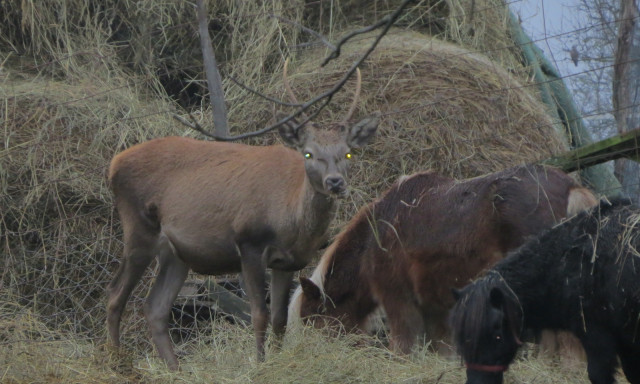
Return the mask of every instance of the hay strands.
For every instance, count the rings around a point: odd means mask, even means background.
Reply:
[[[584,146],[541,161],[540,163],[557,167],[566,172],[571,172],[579,170],[611,160],[622,158],[628,158],[636,161],[640,161],[640,127],[633,130],[593,143]]]

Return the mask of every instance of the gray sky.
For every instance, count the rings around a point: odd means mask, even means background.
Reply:
[[[567,51],[571,46],[570,40],[571,34],[565,35],[575,29],[576,19],[579,15],[576,9],[578,1],[574,0],[507,0],[513,12],[520,15],[524,29],[533,40],[537,41],[537,46],[544,50],[548,58],[555,64],[561,75],[567,75],[581,71],[580,63],[577,68],[573,64]]]

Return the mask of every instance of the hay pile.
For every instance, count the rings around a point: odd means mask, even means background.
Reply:
[[[200,106],[207,89],[199,81],[204,78],[193,3],[176,0],[160,2],[142,2],[131,0],[105,0],[100,2],[77,0],[52,0],[42,3],[27,2],[19,0],[3,0],[0,16],[0,52],[9,65],[60,79],[80,75],[88,62],[107,61],[147,78],[186,106]],[[280,22],[268,15],[278,15],[320,32],[335,41],[347,30],[370,24],[393,12],[403,0],[336,0],[328,1],[294,0],[243,1],[239,0],[206,1],[209,12],[211,32],[215,53],[224,74],[233,75],[248,85],[262,89],[272,73],[280,71],[283,57],[293,55],[317,44],[314,37],[301,31],[294,25]],[[507,13],[504,0],[419,0],[409,4],[396,25],[414,30],[485,53],[494,61],[524,78],[528,75],[506,31]],[[249,95],[225,79],[226,94],[230,105],[234,105]]]
[[[360,206],[387,188],[401,175],[431,169],[456,178],[472,177],[519,164],[539,160],[565,149],[564,141],[537,98],[534,87],[523,85],[511,74],[485,57],[448,43],[413,32],[393,31],[379,45],[362,67],[362,92],[358,112],[360,117],[377,110],[382,112],[383,118],[378,135],[373,143],[365,148],[353,164],[354,208]],[[327,90],[338,81],[349,66],[371,43],[371,39],[364,39],[349,45],[340,58],[321,70],[316,69],[323,52],[306,55],[297,60],[298,67],[289,70],[292,86],[299,99],[308,99]],[[352,81],[334,99],[330,110],[322,112],[316,120],[321,123],[339,119],[349,106],[354,86]],[[346,218],[356,213],[350,209]]]
[[[503,0],[417,0],[409,3],[405,9],[407,11],[396,21],[396,26],[415,31],[463,46],[473,51],[482,52],[503,67],[527,76],[521,65],[520,54],[507,34],[508,11]],[[333,1],[308,2],[305,14],[305,25],[335,38],[339,37],[343,31],[355,28],[360,25],[369,25],[394,12],[404,0],[339,0]]]
[[[406,357],[390,355],[385,349],[367,345],[371,340],[362,336],[351,335],[341,338],[328,338],[320,331],[311,329],[287,339],[281,351],[277,353],[270,351],[268,360],[262,364],[256,364],[254,358],[254,338],[251,329],[217,321],[206,324],[206,328],[215,332],[201,332],[198,337],[178,345],[177,352],[181,354],[181,372],[168,372],[151,348],[138,349],[135,354],[117,355],[90,339],[69,339],[66,335],[39,322],[34,315],[24,311],[10,321],[0,317],[0,363],[3,367],[0,381],[12,384],[25,383],[175,383],[183,382],[194,383],[274,384],[359,383],[425,383],[458,384],[464,382],[465,370],[458,360],[442,358],[424,349]],[[559,366],[548,359],[531,357],[516,361],[505,375],[506,383],[572,384],[589,383],[584,362],[571,366]],[[0,312],[16,310],[0,304]]]
[[[0,97],[3,101],[1,117],[4,126],[3,147],[0,153],[0,232],[4,256],[2,262],[1,299],[11,299],[43,316],[47,323],[80,333],[93,332],[104,324],[103,303],[104,288],[120,256],[119,225],[115,219],[110,194],[105,182],[106,167],[114,153],[134,143],[165,135],[177,133],[166,113],[174,109],[166,100],[148,99],[121,75],[111,72],[107,79],[96,75],[77,82],[65,82],[8,75],[0,88]]]
[[[91,371],[96,345],[104,341],[104,290],[117,266],[122,251],[121,232],[104,175],[112,155],[129,146],[158,136],[195,134],[175,122],[170,115],[188,106],[204,126],[212,126],[206,98],[193,9],[188,1],[167,2],[52,0],[44,4],[14,0],[3,0],[0,18],[0,123],[3,145],[0,151],[0,286],[0,329],[12,329],[19,333],[0,333],[0,366],[13,366],[9,379],[20,382],[34,376],[43,381],[101,381],[78,367],[69,368],[80,376],[56,376],[59,368],[76,362]],[[384,114],[378,137],[354,161],[351,198],[343,202],[335,233],[358,208],[381,193],[400,175],[433,168],[453,177],[470,177],[553,155],[565,147],[518,64],[517,55],[507,49],[491,50],[487,58],[471,51],[507,47],[510,41],[502,28],[505,14],[500,0],[423,0],[411,5],[399,25],[415,30],[394,29],[363,66],[363,91],[354,120],[379,109]],[[318,70],[323,51],[299,46],[312,38],[266,15],[272,12],[319,30],[334,38],[358,24],[366,24],[394,9],[399,0],[267,1],[223,0],[209,3],[212,31],[222,72],[233,134],[261,128],[269,122],[272,105],[228,81],[228,74],[271,96],[284,97],[281,80],[283,57],[293,57],[289,75],[299,99],[308,99],[331,87],[368,43],[371,36],[361,36],[347,45],[339,59]],[[135,350],[138,373],[148,371],[144,356],[154,356],[140,311],[149,284],[143,284],[134,292],[128,318],[123,319],[124,344]],[[253,339],[228,341],[204,337],[202,349],[213,360],[225,343],[241,343],[243,354],[233,356],[247,364],[220,380],[208,375],[203,381],[257,381],[271,373],[251,366],[243,356],[253,356]],[[394,377],[395,362],[379,351],[345,351],[346,345],[327,344],[338,353],[353,353],[384,370],[380,377]],[[64,355],[43,370],[55,375],[40,379],[40,371],[14,376],[21,356],[53,356]],[[340,119],[351,100],[353,81],[318,117],[319,123]],[[419,359],[403,378],[430,381],[434,372],[414,373],[433,363]],[[274,374],[287,375],[287,351],[269,362]],[[278,142],[276,133],[247,141],[255,145]],[[128,376],[106,374],[104,382],[126,382]],[[77,341],[75,352],[72,342],[55,351],[56,341]],[[361,378],[353,367],[339,374]],[[295,354],[304,354],[306,350],[294,342]],[[208,362],[197,362],[194,371],[208,367]],[[438,33],[440,40],[414,31]],[[444,371],[460,369],[448,362]],[[443,40],[466,45],[466,50]]]

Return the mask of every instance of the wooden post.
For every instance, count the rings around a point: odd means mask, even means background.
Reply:
[[[228,121],[223,88],[221,79],[213,51],[211,41],[208,30],[208,20],[206,8],[203,0],[197,0],[197,14],[201,47],[208,88],[210,95],[210,101],[213,113],[214,129],[215,135],[221,137],[229,137]]]

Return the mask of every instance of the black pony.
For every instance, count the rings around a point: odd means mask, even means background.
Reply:
[[[623,371],[630,383],[640,383],[640,208],[620,199],[613,202],[602,201],[598,206],[554,227],[536,239],[530,241],[496,265],[482,278],[456,292],[457,302],[451,313],[451,323],[457,348],[467,366],[467,383],[502,383],[503,373],[512,361],[520,345],[523,329],[539,332],[544,329],[568,330],[579,338],[586,352],[589,378],[592,383],[604,384],[613,383],[619,357]]]

